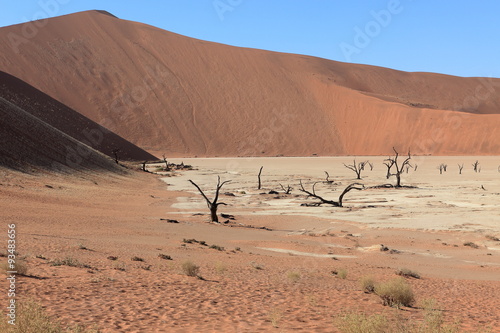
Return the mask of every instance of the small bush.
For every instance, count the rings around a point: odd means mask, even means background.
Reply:
[[[485,237],[489,240],[497,242],[500,241],[500,239],[498,237],[491,235],[486,235]]]
[[[375,280],[373,279],[374,278],[369,276],[365,276],[360,279],[360,285],[363,292],[368,293],[373,293],[375,290]]]
[[[5,273],[9,271],[15,271],[17,275],[27,275],[28,269],[27,265],[25,261],[21,259],[17,259],[15,262],[14,267],[12,267],[6,262],[2,263],[0,267],[1,267],[1,270],[5,272]]]
[[[133,261],[144,262],[144,259],[140,257],[135,256],[130,259]]]
[[[170,255],[160,254],[159,253],[158,257],[165,260],[173,260],[171,256]]]
[[[338,270],[332,271],[332,274],[337,276],[338,278],[345,279],[347,278],[348,273],[346,269],[340,269]]]
[[[182,265],[181,267],[183,272],[188,276],[195,277],[199,277],[199,273],[200,267],[192,262],[190,261],[185,261]]]
[[[476,249],[480,248],[479,247],[478,245],[472,242],[466,242],[462,245],[466,246]]]
[[[215,270],[216,270],[218,274],[223,274],[227,271],[227,267],[224,263],[220,262],[217,262],[215,265]]]
[[[396,272],[397,275],[405,277],[411,277],[416,279],[420,279],[420,274],[416,272],[406,268],[400,268],[402,269],[398,269]]]
[[[298,272],[292,271],[287,273],[288,280],[289,280],[293,283],[295,283],[299,281],[301,277],[300,273]]]
[[[107,259],[110,260],[114,261],[118,260],[118,257],[116,256],[108,256]]]
[[[415,299],[411,286],[407,283],[405,279],[401,278],[396,278],[389,281],[376,285],[375,289],[375,293],[382,299],[384,305],[398,308],[402,306],[410,306],[414,303]]]
[[[223,247],[216,245],[212,245],[208,248],[213,249],[215,249],[219,251],[223,251],[225,250],[224,247]]]

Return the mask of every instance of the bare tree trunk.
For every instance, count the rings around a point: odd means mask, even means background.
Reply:
[[[262,165],[261,167],[258,174],[258,188],[260,191],[261,187],[261,175],[263,167]]]

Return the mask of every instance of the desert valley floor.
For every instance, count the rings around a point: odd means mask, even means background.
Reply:
[[[338,332],[337,317],[346,313],[384,314],[389,318],[412,322],[422,322],[424,299],[436,299],[447,323],[459,322],[462,331],[478,332],[481,328],[500,333],[500,188],[499,157],[458,157],[414,156],[411,163],[418,168],[403,174],[402,183],[416,188],[369,188],[396,181],[385,177],[384,157],[356,157],[357,162],[371,160],[373,171],[367,165],[360,180],[342,164],[352,163],[353,157],[176,159],[168,162],[190,164],[195,170],[163,172],[161,163],[147,165],[150,173],[141,172],[139,166],[125,175],[106,173],[81,173],[75,176],[40,173],[29,176],[1,170],[0,197],[2,204],[0,219],[4,224],[17,223],[19,255],[25,257],[29,273],[18,278],[20,298],[38,300],[50,315],[60,319],[65,324],[95,325],[103,332]],[[419,273],[421,278],[406,278],[416,294],[416,305],[397,310],[383,305],[378,295],[363,293],[359,280],[370,275],[378,282],[396,278],[395,270],[405,268]],[[314,182],[317,195],[336,200],[348,183],[361,182],[367,189],[346,193],[343,207],[307,207],[300,204],[316,202],[299,191],[299,180],[310,191]],[[219,213],[233,215],[234,219],[222,218],[220,224],[210,223],[206,203],[188,179],[195,181],[211,199],[218,179],[232,181],[222,187],[220,198],[228,206],[220,206]],[[188,260],[200,267],[199,278],[187,276],[181,266]],[[257,173],[262,165],[262,189],[257,190]],[[473,172],[471,163],[480,162],[481,172]],[[294,187],[290,194],[285,194],[280,185]],[[440,173],[437,166],[447,164],[447,172]],[[465,168],[460,176],[457,165],[463,163]],[[334,182],[326,183],[324,170]],[[5,232],[0,239],[5,244]],[[0,287],[6,289],[4,279]]]

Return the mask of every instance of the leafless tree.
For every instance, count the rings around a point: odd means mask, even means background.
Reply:
[[[479,167],[479,163],[477,159],[472,165],[473,166],[473,170],[476,172],[478,172],[478,170],[480,171]]]
[[[165,171],[169,171],[170,170],[165,154],[162,155],[162,156],[165,163]]]
[[[119,157],[118,153],[122,150],[118,149],[113,149],[112,152],[114,156],[115,160],[115,163],[118,164],[119,164]]]
[[[330,177],[328,172],[326,171],[324,171],[326,175],[326,183],[330,184],[334,182],[334,181],[329,179],[329,177]]]
[[[258,174],[258,188],[260,191],[261,187],[261,175],[263,167],[264,166],[261,166]]]
[[[290,185],[289,186],[288,184],[286,189],[281,183],[279,184],[282,189],[283,190],[285,194],[290,194],[293,189]]]
[[[357,179],[361,179],[361,172],[364,170],[365,166],[368,162],[369,161],[365,161],[357,163],[356,162],[355,158],[352,165],[348,165],[344,164],[345,167],[355,172],[357,176]]]
[[[367,161],[367,162],[370,167],[370,171],[373,171],[373,164],[371,162]]]
[[[148,172],[147,171],[146,167],[147,161],[144,161],[142,164],[142,169],[144,172]]]
[[[212,201],[208,199],[208,198],[197,184],[190,180],[188,181],[191,183],[196,187],[206,201],[206,202],[211,214],[211,221],[216,222],[220,222],[218,221],[217,210],[219,205],[226,205],[228,204],[222,202],[218,202],[219,194],[220,190],[224,184],[228,183],[232,180],[228,180],[221,183],[220,176],[218,176],[218,181],[216,189],[215,197]]]
[[[364,185],[359,183],[354,183],[347,186],[341,194],[338,201],[328,200],[320,196],[315,193],[315,186],[317,182],[314,183],[312,187],[312,192],[306,190],[303,185],[301,180],[300,182],[300,186],[302,187],[298,190],[307,194],[310,196],[320,200],[320,202],[314,204],[315,206],[319,206],[322,204],[328,204],[337,207],[343,207],[343,198],[345,194],[354,189],[357,190],[362,190],[364,189]]]
[[[459,174],[462,174],[462,171],[464,166],[463,162],[460,166],[460,164],[458,164],[459,170]]]
[[[384,161],[384,163],[387,167],[388,169],[387,174],[387,178],[390,178],[392,176],[396,176],[397,182],[395,187],[402,187],[401,182],[401,174],[403,173],[405,166],[409,165],[411,167],[410,161],[411,157],[411,154],[409,150],[408,153],[408,157],[401,163],[403,164],[399,164],[398,161],[399,154],[393,146],[394,153],[395,151],[395,155],[394,157],[390,157]],[[394,168],[396,172],[391,172],[392,168]]]
[[[442,163],[442,164],[439,165],[438,168],[440,172],[440,174],[442,174],[444,170],[445,173],[447,170],[447,165]]]

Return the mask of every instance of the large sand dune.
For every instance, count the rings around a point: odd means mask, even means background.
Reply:
[[[233,47],[189,38],[139,23],[125,21],[97,11],[89,11],[0,29],[0,69],[19,78],[151,153],[184,156],[271,156],[281,154],[294,156],[352,154],[375,155],[392,153],[392,146],[419,154],[478,155],[500,155],[497,132],[500,126],[500,79],[466,78],[427,73],[410,73],[369,66],[347,64],[313,57]]]

